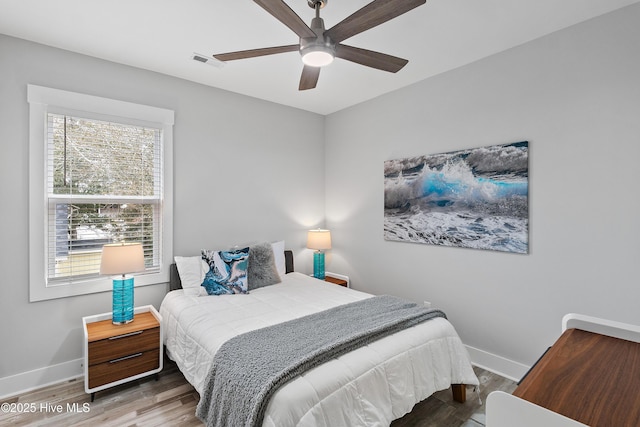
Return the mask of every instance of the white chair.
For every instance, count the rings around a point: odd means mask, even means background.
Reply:
[[[500,391],[496,391],[489,394],[486,403],[486,427],[589,427],[584,424],[510,394]]]

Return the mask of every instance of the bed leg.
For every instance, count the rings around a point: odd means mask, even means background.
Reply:
[[[460,403],[465,403],[466,399],[466,388],[465,384],[452,384],[451,387],[452,388],[453,400]]]

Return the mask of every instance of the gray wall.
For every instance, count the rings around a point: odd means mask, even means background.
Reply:
[[[29,83],[173,109],[176,113],[174,140],[174,254],[190,255],[205,247],[223,247],[260,240],[284,239],[298,253],[297,270],[310,270],[310,252],[304,249],[305,229],[325,223],[332,231],[334,248],[328,253],[327,270],[350,275],[354,287],[375,293],[393,293],[420,301],[428,300],[445,310],[466,344],[496,358],[487,360],[501,370],[500,357],[527,366],[558,336],[562,314],[574,311],[639,324],[640,293],[634,268],[639,258],[638,194],[640,141],[640,28],[639,4],[562,31],[360,105],[324,117],[152,73],[3,36],[0,41],[0,168],[2,297],[0,301],[0,383],[8,377],[81,358],[81,316],[110,311],[110,293],[28,303],[28,133],[26,87]],[[521,255],[383,241],[383,160],[522,140],[530,140],[530,255]],[[159,305],[166,288],[162,285],[136,288],[136,304]]]
[[[639,198],[640,166],[640,5],[634,5],[564,30],[326,117],[326,157],[327,225],[331,230],[334,243],[328,268],[351,276],[353,287],[376,293],[393,293],[444,308],[467,346],[529,366],[560,334],[561,317],[567,312],[579,312],[640,325],[640,291],[636,269],[640,254]],[[383,241],[383,164],[384,160],[527,140],[530,148],[530,254],[526,255]]]
[[[81,317],[111,311],[111,293],[105,293],[32,303],[28,299],[28,109],[26,89],[28,83],[171,109],[175,111],[174,144],[174,255],[196,255],[201,248],[222,249],[235,245],[265,240],[286,240],[287,247],[308,256],[298,256],[298,269],[309,270],[311,252],[304,249],[307,228],[324,224],[324,118],[318,115],[203,86],[163,75],[112,63],[0,35],[0,195],[2,206],[0,210],[0,268],[2,272],[0,310],[0,380],[10,376],[76,360],[82,357]],[[135,305],[153,304],[158,309],[166,289],[165,285],[136,288]]]

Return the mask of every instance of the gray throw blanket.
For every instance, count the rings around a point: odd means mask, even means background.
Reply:
[[[336,307],[297,319],[246,333],[235,337],[224,343],[215,355],[211,369],[206,380],[204,390],[195,414],[209,427],[252,427],[261,425],[269,399],[277,389],[293,378],[318,365],[381,338],[435,317],[447,317],[439,310],[428,309],[421,305],[392,296],[379,296]]]

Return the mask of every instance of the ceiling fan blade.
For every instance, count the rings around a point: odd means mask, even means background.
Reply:
[[[329,36],[333,42],[338,43],[364,31],[379,25],[405,13],[425,3],[427,0],[374,0],[325,32],[325,36]]]
[[[220,54],[216,54],[212,55],[212,56],[221,61],[227,61],[250,58],[281,53],[295,51],[299,51],[299,45],[298,44],[294,45],[290,45],[274,47],[256,49],[233,52]]]
[[[256,3],[289,28],[301,38],[316,37],[316,35],[302,19],[282,0],[254,0]]]
[[[314,67],[305,65],[303,69],[299,85],[299,91],[305,90],[312,89],[316,87],[321,67]]]
[[[378,52],[368,50],[340,44],[336,45],[335,56],[339,58],[377,69],[390,72],[395,73],[404,67],[408,62],[408,60]]]

